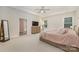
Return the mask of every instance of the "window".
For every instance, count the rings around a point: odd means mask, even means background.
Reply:
[[[68,18],[64,18],[64,28],[70,28],[71,25],[72,27],[72,17],[66,17]]]

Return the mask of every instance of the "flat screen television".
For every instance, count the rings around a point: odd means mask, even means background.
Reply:
[[[39,24],[40,23],[36,21],[32,21],[32,26],[38,26]]]

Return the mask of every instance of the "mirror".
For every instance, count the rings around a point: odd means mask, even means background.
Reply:
[[[10,40],[9,29],[9,27],[8,20],[1,20],[1,29],[0,27],[1,31],[1,37],[0,41],[3,42],[9,40]]]
[[[0,41],[1,39],[1,20],[0,22]]]
[[[4,26],[3,24],[4,30],[4,34],[5,36],[4,35],[6,41],[9,37],[8,25],[8,21],[3,21]]]

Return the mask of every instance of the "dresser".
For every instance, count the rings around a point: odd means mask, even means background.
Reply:
[[[38,33],[42,30],[40,30],[40,26],[32,26],[31,29],[31,33],[34,34]]]

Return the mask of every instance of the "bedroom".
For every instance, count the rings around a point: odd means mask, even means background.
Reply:
[[[45,32],[50,31],[54,29],[60,29],[65,27],[66,26],[72,28],[74,28],[74,26],[78,26],[79,24],[78,25],[79,19],[79,7],[77,6],[73,7],[75,6],[64,6],[66,7],[62,6],[16,6],[12,7],[8,6],[4,7],[6,6],[2,7],[0,5],[0,20],[8,20],[9,26],[10,40],[6,42],[2,43],[1,41],[0,45],[1,43],[0,51],[23,51],[27,52],[30,51],[28,52],[32,51],[35,52],[33,51],[42,52],[40,51],[44,52],[53,51],[53,52],[57,51],[55,52],[64,51],[56,47],[50,45],[46,43],[39,40],[40,38],[40,34],[41,32]],[[21,28],[24,30],[26,30],[26,34],[20,35],[19,36],[20,28],[19,30],[20,25],[19,24],[19,19],[23,19],[26,20],[26,27],[25,29]],[[68,20],[69,19],[73,21],[69,22],[69,24],[67,23],[65,23],[64,19],[66,19]],[[38,27],[32,25],[33,20],[34,21],[37,23],[40,23],[36,26]],[[36,27],[36,29],[39,29],[34,31],[34,30],[32,30]],[[78,29],[77,27],[76,32]],[[40,30],[39,28],[40,25]],[[33,33],[31,32],[33,31]]]

